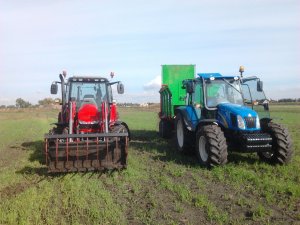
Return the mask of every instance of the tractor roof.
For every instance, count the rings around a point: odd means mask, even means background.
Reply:
[[[108,82],[108,79],[103,77],[99,77],[87,76],[74,76],[67,79],[69,80],[67,81],[72,82]]]
[[[212,77],[217,78],[234,78],[238,76],[223,76],[219,73],[199,73],[197,74],[200,79],[201,77],[205,79],[208,79]]]

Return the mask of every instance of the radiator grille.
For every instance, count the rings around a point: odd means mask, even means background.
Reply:
[[[247,122],[246,123],[247,128],[256,128],[256,117],[246,117],[243,119]]]

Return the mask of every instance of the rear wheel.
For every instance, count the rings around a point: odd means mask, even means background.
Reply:
[[[262,128],[263,131],[270,134],[272,138],[272,151],[268,152],[259,152],[257,153],[261,160],[268,163],[277,164],[283,164],[287,163],[291,160],[293,152],[292,147],[292,141],[287,129],[285,128],[281,125],[273,122],[270,122],[263,125]]]
[[[191,144],[193,140],[192,133],[188,131],[186,127],[185,126],[183,118],[181,114],[179,112],[176,116],[175,122],[175,126],[177,143],[177,147],[178,151],[184,153],[188,153],[191,147]]]
[[[171,122],[166,120],[160,120],[159,125],[159,136],[163,138],[170,138],[172,135],[172,129]]]
[[[215,125],[206,125],[201,128],[197,133],[196,138],[196,151],[200,164],[205,167],[210,168],[215,166],[224,165],[227,161],[227,147],[226,140],[222,131],[219,126]]]

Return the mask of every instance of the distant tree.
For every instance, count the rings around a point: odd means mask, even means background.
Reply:
[[[30,104],[29,102],[22,99],[23,98],[19,98],[17,99],[16,100],[16,107],[19,108],[27,108],[31,106],[31,102]]]
[[[0,108],[1,109],[3,109],[7,107],[5,105],[1,105]]]
[[[296,102],[296,99],[288,98],[282,98],[284,99],[279,99],[278,102]]]
[[[7,108],[9,109],[16,108],[16,106],[14,105],[8,105]]]
[[[55,103],[55,99],[54,101],[52,98],[46,98],[44,99],[40,100],[39,99],[38,104],[44,106],[50,105]]]

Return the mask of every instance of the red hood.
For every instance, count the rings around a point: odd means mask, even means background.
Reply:
[[[91,122],[98,122],[100,121],[100,117],[97,106],[93,104],[85,104],[79,108],[78,117],[79,123],[84,122],[88,123]]]

